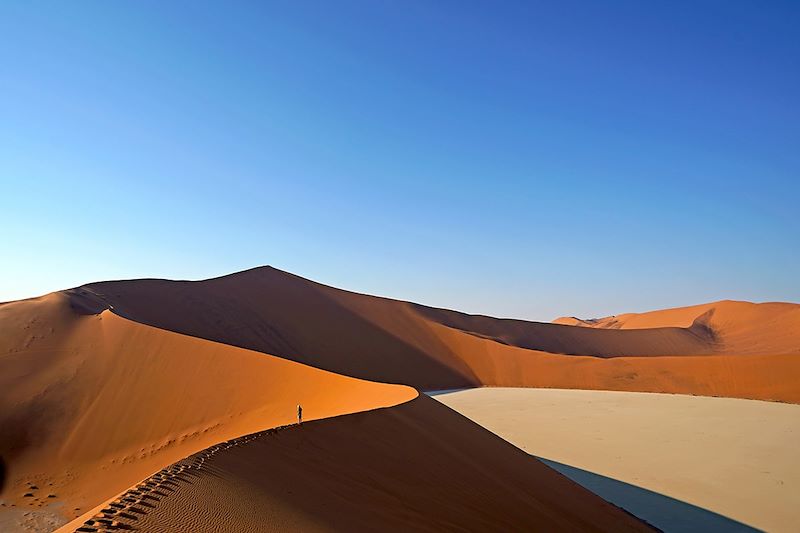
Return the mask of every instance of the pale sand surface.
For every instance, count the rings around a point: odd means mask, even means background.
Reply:
[[[797,445],[800,434],[800,406],[748,400],[646,393],[516,388],[480,388],[439,395],[435,398],[533,455],[650,490],[766,531],[797,531],[800,526],[800,456]],[[619,505],[667,531],[680,529],[687,521],[698,518],[676,516],[682,511],[674,507],[659,510],[634,508],[646,499],[633,497]],[[743,529],[721,519],[719,530]],[[573,478],[596,490],[577,475]],[[561,472],[575,475],[567,466]],[[657,524],[652,515],[663,521]]]

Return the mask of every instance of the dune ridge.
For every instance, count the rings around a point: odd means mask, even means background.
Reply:
[[[664,311],[670,319],[650,322],[649,328],[591,328],[471,315],[332,288],[267,266],[204,281],[135,280],[97,283],[80,288],[103,305],[132,320],[181,333],[275,355],[345,375],[382,382],[407,384],[422,390],[448,389],[476,386],[528,386],[716,395],[791,402],[800,402],[800,323],[796,323],[800,306],[793,304],[720,303],[688,308],[689,312]]]
[[[727,353],[750,354],[764,353],[783,354],[800,354],[800,341],[797,336],[800,329],[800,305],[791,303],[779,302],[754,303],[741,301],[723,300],[718,302],[639,313],[629,313],[596,319],[584,320],[574,317],[560,317],[552,323],[604,330],[638,330],[658,328],[676,328],[705,330],[717,340],[717,351]]]
[[[409,531],[515,531],[535,528],[550,531],[652,531],[650,527],[591,493],[466,418],[424,396],[397,406],[311,422],[252,435],[212,447],[170,466],[110,503],[98,516],[70,523],[63,532],[79,526],[90,532],[112,522],[141,531],[201,530],[212,523],[214,531]]]
[[[666,393],[724,397],[800,403],[800,357],[791,354],[779,355],[681,355],[677,356],[600,358],[584,356],[569,356],[525,349],[505,345],[486,339],[464,334],[443,326],[437,326],[440,334],[452,348],[460,353],[481,382],[490,386],[551,388]]]
[[[402,403],[418,396],[410,387],[369,382],[334,374],[275,357],[139,324],[105,310],[98,313],[91,298],[73,298],[70,294],[56,293],[44,297],[0,306],[0,323],[4,326],[0,342],[0,455],[6,464],[8,480],[3,490],[3,509],[56,513],[69,519],[162,467],[219,441],[290,422],[296,417],[296,404],[301,403],[308,420]]]
[[[797,304],[711,304],[645,317],[630,316],[610,327],[537,323],[472,315],[335,289],[266,266],[205,281],[132,280],[95,283],[37,298],[0,304],[0,466],[7,470],[0,503],[0,529],[11,523],[33,531],[87,513],[91,508],[183,458],[211,446],[292,422],[298,402],[308,419],[328,419],[307,432],[279,431],[221,453],[215,461],[242,460],[253,446],[262,446],[295,462],[284,476],[320,482],[301,462],[315,453],[343,464],[315,466],[363,488],[371,483],[366,464],[385,485],[392,476],[407,476],[409,487],[423,486],[428,471],[437,472],[437,484],[452,489],[449,497],[433,494],[416,501],[415,512],[398,505],[402,496],[387,497],[386,489],[371,485],[363,504],[383,509],[374,519],[342,526],[372,527],[382,521],[401,528],[430,514],[443,529],[459,523],[455,509],[476,498],[495,498],[490,508],[504,510],[514,487],[480,477],[509,469],[511,449],[485,443],[487,431],[433,406],[412,387],[428,390],[480,386],[549,387],[713,395],[800,403]],[[558,481],[547,468],[515,465],[536,504],[527,514],[558,529],[572,529],[580,520],[543,494],[551,484],[578,503],[575,511],[597,517],[600,530],[623,518],[598,509],[604,502]],[[256,509],[271,508],[277,522],[324,530],[341,526],[324,509],[279,492],[274,485],[250,478],[241,465],[208,482],[240,491],[247,485]],[[393,469],[400,439],[408,450],[434,450],[432,459],[398,474]],[[447,476],[495,486],[491,493],[457,491]],[[487,524],[518,516],[510,511],[500,516],[482,511],[472,518]],[[464,462],[466,450],[480,451],[490,445],[492,458]],[[178,499],[164,499],[164,521],[182,513],[168,510]],[[333,447],[322,446],[316,435],[326,435]],[[294,440],[298,434],[314,437],[308,444]],[[330,485],[328,489],[346,494],[350,487]],[[297,454],[283,449],[281,442],[292,442]],[[362,431],[374,422],[377,434]],[[453,437],[454,447],[443,445],[444,439]],[[362,456],[347,451],[362,446]],[[332,510],[342,503],[328,500]],[[208,494],[193,494],[201,502]]]

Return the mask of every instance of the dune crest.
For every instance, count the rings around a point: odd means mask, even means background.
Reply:
[[[498,437],[424,395],[398,406],[319,421],[252,436],[212,448],[169,467],[107,507],[104,517],[70,523],[69,527],[102,525],[96,520],[115,520],[144,532],[189,530],[227,532],[250,531],[520,531],[533,529],[545,531],[653,531],[645,523],[594,495]],[[128,510],[138,499],[149,506],[138,505],[139,513]]]
[[[744,354],[758,353],[787,354],[800,354],[800,305],[780,302],[754,303],[741,301],[724,300],[719,302],[640,313],[629,313],[596,319],[584,320],[573,317],[563,317],[556,319],[553,323],[600,329],[635,330],[661,328],[706,329],[718,344],[717,352]]]
[[[7,467],[7,480],[2,497],[7,506],[34,511],[53,509],[69,519],[164,466],[214,443],[294,421],[298,402],[309,420],[398,404],[415,398],[418,392],[407,386],[374,383],[329,373],[280,358],[182,335],[133,322],[105,310],[99,313],[93,297],[73,298],[73,294],[55,293],[41,298],[0,305],[0,323],[4,329],[0,344],[0,452]]]
[[[793,304],[752,304],[733,302],[664,311],[658,321],[638,321],[650,327],[624,328],[580,327],[472,315],[335,289],[267,266],[229,275],[202,281],[134,280],[96,283],[80,288],[129,319],[181,333],[275,355],[341,374],[380,382],[403,383],[425,390],[448,389],[475,386],[526,386],[623,390],[727,396],[795,402],[800,400],[800,359],[797,355],[800,344],[800,306]]]
[[[281,431],[220,454],[223,459],[259,464],[247,451],[262,445],[298,463],[301,457],[279,443],[293,442],[306,458],[312,451],[339,463],[328,473],[346,479],[353,470],[352,486],[363,487],[371,480],[363,462],[381,479],[407,475],[411,487],[433,471],[442,487],[463,468],[464,483],[487,471],[507,471],[512,449],[494,447],[492,463],[464,464],[463,452],[439,445],[447,431],[461,449],[481,453],[486,431],[454,420],[452,411],[435,408],[412,387],[429,390],[479,386],[541,387],[676,393],[800,402],[799,305],[722,302],[586,324],[549,324],[471,315],[331,288],[267,266],[204,281],[133,280],[95,283],[33,299],[0,304],[0,465],[5,473],[0,512],[0,529],[15,520],[34,531],[79,516],[157,471],[210,446],[295,421],[297,403],[308,420],[390,408],[365,418],[357,415],[325,421],[308,432]],[[563,484],[540,467],[525,467],[514,465],[532,491],[527,512],[556,529],[574,529],[581,519],[544,495],[545,487],[558,486],[584,516],[596,512],[599,529],[634,526],[603,506],[603,501]],[[432,494],[416,500],[414,512],[394,506],[374,487],[362,494],[365,504],[384,509],[372,519],[343,524],[348,527],[372,527],[383,520],[400,528],[429,515],[445,523],[459,524],[456,511],[477,494],[452,490],[448,499]],[[253,488],[254,508],[268,507],[289,523],[322,529],[338,522],[321,507],[305,508],[303,503],[251,478],[239,465],[207,483]],[[435,454],[402,473],[392,471],[400,431],[416,440],[402,445],[411,450],[421,442]],[[491,515],[479,513],[471,518],[486,524],[521,518],[510,511]],[[479,498],[502,498],[491,507],[503,510],[512,489],[508,484]],[[301,435],[329,437],[332,448],[324,449],[295,440]],[[313,473],[295,463],[283,474],[316,483]],[[377,433],[365,434],[360,426],[374,423]],[[347,451],[365,445],[360,456]],[[344,494],[352,488],[330,486]],[[201,502],[208,494],[193,494]]]

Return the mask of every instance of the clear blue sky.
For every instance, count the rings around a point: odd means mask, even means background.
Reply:
[[[0,301],[31,296],[96,280],[142,277],[198,279],[267,264],[340,287],[472,312],[546,320],[565,313],[588,317],[724,299],[800,301],[800,3],[775,1],[621,2],[479,2],[415,1],[343,2],[3,2],[0,11]]]

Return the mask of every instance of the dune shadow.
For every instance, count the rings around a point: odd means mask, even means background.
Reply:
[[[428,390],[420,391],[428,396],[433,397],[440,395],[444,395],[456,392],[472,389],[476,387],[464,387],[460,388],[442,389],[432,390]]]
[[[688,503],[624,482],[585,470],[543,458],[537,457],[542,462],[608,501],[667,533],[692,533],[700,531],[712,533],[757,533],[759,530],[727,517]]]
[[[2,494],[5,485],[6,471],[5,462],[2,456],[0,456],[0,494]]]
[[[386,383],[400,383],[421,388],[456,388],[477,386],[480,382],[468,365],[456,357],[445,363],[427,348],[422,348],[400,334],[371,319],[368,313],[348,303],[349,293],[326,287],[269,267],[261,267],[235,275],[196,282],[145,279],[93,283],[75,289],[92,295],[113,309],[114,314],[142,324],[220,343],[260,352],[350,377]],[[376,364],[376,353],[380,353],[380,364]],[[337,338],[338,342],[330,343],[329,338]],[[159,305],[151,305],[158,298]]]

